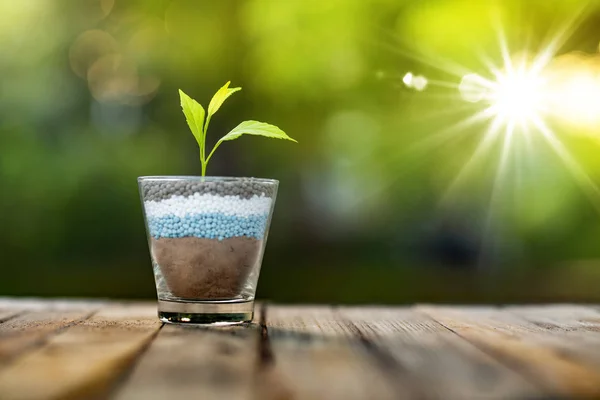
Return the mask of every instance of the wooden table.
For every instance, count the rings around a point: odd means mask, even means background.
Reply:
[[[156,319],[156,308],[153,302],[48,301],[0,299],[0,399],[232,399],[513,399],[600,398],[600,307],[574,305],[487,307],[418,306],[412,307],[352,307],[260,305],[254,324],[222,328],[200,328],[163,325]]]

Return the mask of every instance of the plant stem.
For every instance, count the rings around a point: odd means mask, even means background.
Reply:
[[[206,144],[206,140],[208,127],[211,117],[210,119],[210,115],[208,116],[207,116],[204,127],[202,144],[203,142],[202,151],[202,158],[206,161],[204,162],[208,162],[206,158],[205,152]]]
[[[210,154],[208,159],[206,159],[205,153],[206,141],[207,131],[210,120],[210,114],[209,114],[206,119],[203,129],[202,141],[202,145],[200,151],[201,153],[200,158],[201,156],[202,170],[202,176],[205,176],[207,165],[210,158]]]
[[[222,142],[220,139],[215,145],[205,162],[208,163],[208,162],[211,158],[213,154]]]

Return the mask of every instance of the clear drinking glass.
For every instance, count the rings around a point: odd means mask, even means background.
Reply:
[[[278,187],[278,180],[251,178],[204,177],[182,176],[138,177],[138,182],[157,290],[159,318],[164,322],[173,323],[225,324],[251,321],[253,317],[254,300],[257,283]]]

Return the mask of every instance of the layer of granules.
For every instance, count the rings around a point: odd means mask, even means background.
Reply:
[[[191,237],[169,238],[151,239],[152,253],[154,260],[159,266],[169,290],[174,296],[186,299],[230,299],[240,295],[248,277],[259,260],[262,244],[261,240],[245,237],[236,237],[219,240]]]
[[[158,218],[148,217],[148,228],[152,237],[157,239],[162,238],[177,238],[192,237],[224,240],[222,239],[228,238],[245,236],[260,239],[264,238],[267,222],[267,215],[253,215],[246,217],[229,216],[221,214],[194,214],[183,217],[169,216]]]
[[[276,193],[277,185],[272,182],[266,182],[259,179],[249,178],[241,178],[230,181],[226,179],[218,181],[203,181],[202,178],[194,179],[181,179],[149,180],[141,182],[141,188],[145,201],[160,201],[177,195],[187,197],[195,193],[206,194],[212,194],[220,196],[230,195],[239,197],[245,199],[255,196],[261,196],[274,197]]]
[[[273,201],[270,197],[256,196],[245,200],[235,196],[221,196],[195,193],[189,197],[175,196],[165,200],[157,201],[143,201],[150,235],[155,238],[181,238],[191,236],[210,239],[221,239],[239,236],[253,237],[261,240],[264,236]]]

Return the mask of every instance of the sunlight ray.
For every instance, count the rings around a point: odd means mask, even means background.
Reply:
[[[489,205],[487,211],[484,228],[480,245],[480,254],[478,262],[479,266],[487,265],[487,256],[491,247],[490,241],[490,237],[494,221],[494,217],[498,207],[498,203],[500,199],[500,191],[508,169],[507,165],[515,129],[515,125],[513,121],[510,121],[506,126],[503,145],[501,152],[500,161],[495,176],[490,196]]]
[[[459,83],[440,80],[428,79],[428,84],[431,86],[443,87],[445,88],[458,89],[459,85]]]
[[[510,38],[500,23],[499,14],[495,14],[492,22],[497,38],[499,56],[489,57],[486,51],[477,52],[478,59],[486,68],[485,77],[455,62],[428,53],[426,49],[415,50],[391,33],[386,31],[400,47],[383,42],[377,44],[403,56],[422,63],[427,72],[431,67],[448,75],[443,77],[423,77],[424,70],[395,75],[389,73],[388,78],[401,80],[406,87],[420,93],[421,99],[449,99],[449,107],[432,107],[432,111],[415,115],[409,113],[412,122],[455,114],[459,120],[427,135],[406,146],[406,137],[398,137],[398,144],[402,145],[402,150],[398,152],[405,166],[423,163],[423,154],[451,143],[455,143],[481,130],[485,131],[473,150],[442,193],[438,206],[446,208],[458,200],[467,180],[474,176],[477,168],[484,164],[495,146],[502,142],[497,166],[490,183],[489,203],[484,223],[482,254],[486,254],[491,227],[503,196],[501,192],[508,180],[513,184],[514,202],[519,201],[518,191],[527,190],[528,181],[524,171],[534,168],[536,149],[539,145],[537,137],[541,136],[549,145],[600,213],[600,189],[545,123],[544,119],[553,110],[548,107],[548,95],[553,87],[544,70],[572,35],[579,22],[586,14],[587,5],[574,10],[573,14],[544,40],[544,47],[535,53],[528,53],[531,39],[521,38],[521,52],[512,54],[509,44]],[[458,96],[439,90],[421,93],[422,88],[410,86],[412,77],[427,79],[427,86],[434,88],[458,89],[459,94],[471,107],[457,107],[454,103]],[[452,75],[460,77],[460,83],[453,82]],[[403,79],[410,75],[409,82]]]
[[[584,3],[572,14],[552,37],[544,48],[544,50],[535,57],[531,67],[532,73],[539,73],[547,66],[567,40],[571,37],[579,21],[585,17],[586,13],[589,9],[589,4]]]
[[[414,49],[414,44],[400,40],[395,34],[388,32],[385,28],[377,27],[382,31],[391,39],[397,43],[392,44],[379,41],[370,40],[369,43],[375,45],[399,55],[432,67],[438,70],[457,77],[461,77],[471,71],[468,68],[456,62],[449,60],[438,55],[434,55],[430,53],[425,53],[423,49],[417,50]]]
[[[458,67],[449,62],[447,64],[434,60],[428,59],[424,56],[416,54],[407,50],[403,50],[390,44],[375,42],[371,43],[382,48],[390,51],[395,54],[421,63],[430,67],[432,67],[447,74],[458,77],[462,76],[469,71],[464,67]]]
[[[506,74],[513,74],[514,70],[512,61],[504,31],[501,25],[497,25],[496,29],[498,37],[503,64]]]
[[[522,151],[523,149],[524,157],[519,158],[520,164],[525,166],[517,170],[519,177],[523,178],[522,177],[525,171],[531,171],[534,167],[533,161],[534,159],[534,155],[532,138],[531,131],[529,125],[525,124],[522,128],[520,136],[521,141],[524,145]]]
[[[413,151],[424,151],[444,144],[456,136],[462,132],[460,131],[470,128],[478,123],[489,119],[493,116],[488,109],[480,111],[468,118],[462,120],[417,142],[409,148]]]
[[[496,76],[499,71],[500,73],[500,68],[495,64],[489,56],[481,51],[476,54],[477,55],[481,63],[486,67],[488,71],[491,71],[493,76]]]
[[[454,116],[459,113],[463,112],[472,111],[475,107],[472,103],[456,103],[451,106],[444,108],[431,110],[427,112],[414,113],[407,120],[412,122],[425,121],[429,121],[433,119],[448,116]]]
[[[598,186],[585,171],[581,165],[576,161],[560,141],[556,137],[548,126],[540,119],[536,118],[533,122],[546,141],[561,160],[567,169],[571,174],[582,190],[587,196],[593,205],[600,214],[600,189]]]
[[[477,146],[473,154],[463,166],[447,188],[442,196],[440,203],[440,206],[445,206],[455,199],[455,193],[462,183],[484,156],[488,154],[497,137],[503,122],[499,118],[495,118],[490,127]]]
[[[434,86],[447,88],[454,89],[458,89],[459,83],[455,81],[451,81],[431,79],[427,78],[427,82],[428,86]],[[381,79],[390,79],[394,80],[401,81],[405,78],[405,73],[386,72],[382,72],[383,78]]]

